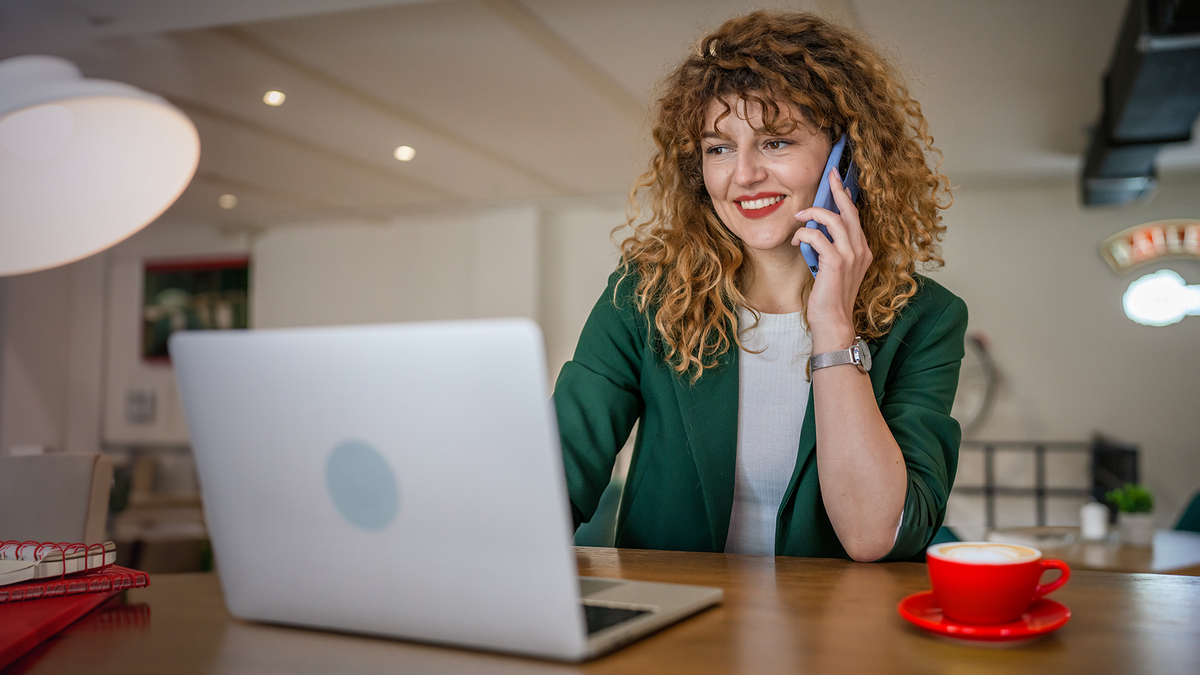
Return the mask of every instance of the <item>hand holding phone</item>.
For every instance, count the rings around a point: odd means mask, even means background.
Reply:
[[[832,148],[814,199],[813,207],[822,208],[840,214],[834,199],[829,177],[830,172],[836,167],[842,184],[849,190],[852,202],[856,202],[859,190],[856,178],[856,168],[853,161],[851,148],[847,137],[844,133]],[[819,272],[819,254],[808,243],[800,243],[801,251],[814,277]],[[818,229],[831,241],[833,241],[825,226],[814,220],[809,220],[805,227]]]

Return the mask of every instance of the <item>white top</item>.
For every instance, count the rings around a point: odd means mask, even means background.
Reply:
[[[742,347],[739,356],[739,399],[734,501],[725,552],[774,556],[777,513],[795,466],[810,387],[806,374],[807,357],[811,354],[811,335],[804,324],[802,311],[788,314],[761,314],[757,326],[741,333]],[[754,325],[754,316],[748,309],[739,308],[739,328]]]
[[[734,500],[725,552],[758,555],[774,555],[777,514],[797,461],[800,432],[806,412],[811,381],[806,373],[807,359],[812,353],[811,335],[803,321],[803,311],[786,314],[761,314],[757,326],[741,333],[742,345],[739,356],[739,399]],[[754,315],[747,309],[739,307],[739,330],[754,324]],[[896,526],[895,541],[903,520],[903,509]]]

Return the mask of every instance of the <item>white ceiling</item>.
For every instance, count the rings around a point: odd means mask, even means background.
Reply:
[[[236,224],[267,225],[343,215],[376,216],[490,203],[625,194],[647,156],[646,111],[655,85],[704,31],[758,4],[720,0],[6,0],[0,3],[0,58],[27,53],[54,53],[74,60],[88,76],[126,81],[167,97],[191,116],[201,133],[202,153],[197,178],[169,214]],[[1076,175],[1087,139],[1086,130],[1098,117],[1100,83],[1128,0],[911,0],[813,0],[785,5],[819,11],[856,23],[894,56],[926,114],[953,182],[1061,179]],[[1200,170],[1200,141],[1160,156],[1163,171]],[[287,102],[277,109],[262,104],[262,94],[271,88],[286,92]],[[401,143],[417,149],[415,160],[402,164],[391,157]],[[238,195],[238,207],[226,212],[216,202],[223,192]]]

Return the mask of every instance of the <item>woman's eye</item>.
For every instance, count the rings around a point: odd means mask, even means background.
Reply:
[[[714,146],[706,149],[706,154],[713,155],[719,155],[726,154],[729,150],[729,148],[722,146]]]
[[[780,139],[776,139],[765,142],[765,146],[769,149],[774,150],[778,150],[790,144],[788,141]]]

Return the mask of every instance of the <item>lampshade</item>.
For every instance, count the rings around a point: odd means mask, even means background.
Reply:
[[[194,175],[199,156],[199,136],[189,117],[160,97],[120,82],[83,78],[78,68],[67,60],[48,56],[21,56],[0,61],[0,277],[50,268],[89,256],[123,240],[154,220],[177,199]]]

